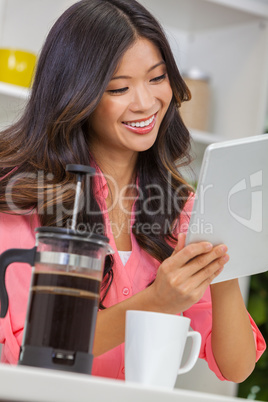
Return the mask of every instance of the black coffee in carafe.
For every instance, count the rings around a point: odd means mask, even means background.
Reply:
[[[93,342],[95,328],[92,324],[95,320],[99,302],[100,279],[72,273],[68,273],[45,271],[36,271],[33,275],[32,284],[30,292],[30,308],[26,322],[24,345],[52,347],[55,351],[61,349],[69,351],[67,358],[67,362],[71,363],[74,358],[70,352],[78,350],[82,352],[89,353]],[[63,353],[55,352],[54,359],[61,361],[59,357]]]
[[[25,365],[90,374],[93,358],[92,351],[102,278],[105,258],[107,254],[112,254],[114,250],[109,246],[107,237],[91,233],[76,233],[75,228],[79,197],[79,191],[76,191],[72,229],[68,229],[52,227],[41,227],[36,230],[36,245],[32,250],[20,249],[9,249],[0,256],[0,284],[1,318],[6,315],[8,307],[8,296],[5,285],[5,273],[8,265],[14,262],[24,262],[30,264],[33,268],[26,320],[18,365]],[[75,165],[69,165],[67,170],[78,174],[77,190],[81,184],[81,175],[86,173],[93,174],[95,170],[87,166]]]

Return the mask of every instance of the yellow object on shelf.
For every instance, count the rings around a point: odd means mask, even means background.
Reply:
[[[0,48],[0,81],[8,83],[15,85],[26,87],[30,87],[31,85],[36,63],[38,57],[33,53],[17,49]]]

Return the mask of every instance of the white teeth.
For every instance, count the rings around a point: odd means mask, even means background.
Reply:
[[[128,122],[124,124],[126,124],[133,127],[145,127],[152,123],[154,119],[155,116],[152,116],[151,118],[145,121],[135,122]]]

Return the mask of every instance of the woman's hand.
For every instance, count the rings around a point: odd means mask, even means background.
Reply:
[[[159,267],[155,281],[151,286],[151,294],[154,299],[155,307],[157,311],[176,314],[186,310],[201,299],[205,291],[212,281],[222,270],[229,257],[226,253],[228,248],[224,245],[221,245],[213,247],[211,243],[205,242],[195,243],[185,246],[185,234],[179,234],[178,243],[171,256],[164,261]]]
[[[171,256],[164,261],[160,266],[155,280],[153,284],[133,296],[98,313],[95,335],[93,354],[96,356],[102,354],[124,342],[125,330],[125,318],[127,310],[140,310],[161,312],[175,314],[179,313],[189,308],[201,298],[210,283],[221,271],[225,263],[229,258],[226,253],[227,247],[223,245],[214,247],[209,243],[203,242],[192,244],[185,247],[185,235],[181,234],[178,239],[178,242]]]

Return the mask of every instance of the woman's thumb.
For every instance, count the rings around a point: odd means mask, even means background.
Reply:
[[[179,233],[178,238],[178,240],[177,245],[176,245],[172,254],[173,255],[180,251],[184,248],[185,245],[186,235],[185,233]]]

